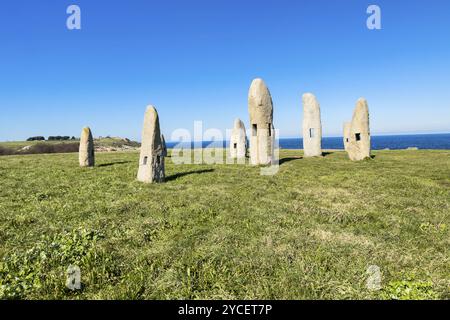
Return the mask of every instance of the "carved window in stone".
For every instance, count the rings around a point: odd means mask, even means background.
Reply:
[[[253,136],[257,136],[257,124],[252,124],[252,134]]]
[[[361,134],[359,133],[355,133],[355,137],[356,141],[360,141],[361,139]]]
[[[159,165],[160,165],[161,161],[159,154],[157,157],[156,155],[156,164]]]
[[[350,139],[346,138],[346,142],[349,142],[349,140]]]
[[[143,165],[147,165],[148,159],[148,158],[146,155],[143,160]]]
[[[270,137],[272,134],[272,129],[271,131],[272,127],[270,123],[268,125],[268,136]]]
[[[314,128],[310,128],[309,130],[309,134],[310,138],[314,138]]]
[[[237,149],[237,143],[234,143],[234,149]]]

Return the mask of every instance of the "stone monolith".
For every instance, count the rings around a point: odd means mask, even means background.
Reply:
[[[152,106],[148,106],[145,113],[142,134],[139,167],[137,179],[142,182],[147,183],[157,183],[164,182],[165,176],[164,153],[164,147],[162,137],[160,130],[159,119],[156,109]]]
[[[231,134],[230,141],[230,157],[233,159],[243,159],[246,157],[247,141],[245,127],[244,123],[239,119],[235,119],[234,126]]]
[[[163,157],[167,157],[167,148],[164,135],[161,135],[161,141],[163,146],[163,150],[162,155]]]
[[[79,151],[79,163],[81,167],[93,167],[95,164],[95,159],[94,142],[92,133],[90,127],[86,127],[82,129],[80,140]]]
[[[357,102],[353,115],[350,127],[349,141],[348,143],[347,150],[349,157],[352,161],[359,161],[370,157],[371,146],[371,142],[369,122],[369,116],[368,103],[364,98],[360,98]]]
[[[348,146],[350,139],[350,134],[351,122],[344,122],[343,131],[343,138],[344,150],[346,151],[348,150]]]
[[[273,155],[274,143],[273,110],[273,102],[269,91],[263,80],[258,78],[253,80],[249,90],[248,101],[248,107],[250,118],[251,133],[250,142],[250,163],[253,165],[265,165],[272,164],[274,159]]]
[[[322,156],[321,142],[322,140],[322,130],[321,121],[320,106],[315,96],[311,93],[307,93],[302,96],[303,108],[303,139],[304,157],[313,157]]]

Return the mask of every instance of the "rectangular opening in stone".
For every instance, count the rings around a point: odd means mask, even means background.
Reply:
[[[350,139],[346,138],[346,142],[349,142],[349,140]]]
[[[156,159],[156,164],[159,165],[160,165],[160,156],[157,156]]]
[[[272,128],[270,122],[268,125],[268,136],[271,136],[272,130],[271,131]]]
[[[314,136],[314,128],[310,128],[309,130],[309,134],[310,138],[313,138]]]
[[[237,149],[237,143],[234,143],[234,149]]]
[[[361,139],[361,134],[359,133],[355,133],[355,135],[356,141],[360,141]]]
[[[252,124],[252,134],[253,136],[257,136],[257,124]]]
[[[143,160],[143,165],[146,165],[148,160],[148,158],[146,155]]]

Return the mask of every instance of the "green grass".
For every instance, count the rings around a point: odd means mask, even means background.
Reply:
[[[97,168],[79,169],[77,154],[62,154],[0,157],[0,297],[30,299],[350,299],[450,299],[450,151],[376,151],[374,159],[355,163],[348,160],[343,152],[334,152],[323,158],[301,159],[301,151],[282,151],[280,172],[274,176],[260,176],[260,168],[246,165],[175,165],[166,158],[167,183],[147,185],[136,182],[138,153],[101,153],[96,156]],[[73,292],[65,288],[65,272],[71,263],[81,267],[82,290]],[[382,290],[370,291],[366,288],[367,268],[376,264],[382,271]]]

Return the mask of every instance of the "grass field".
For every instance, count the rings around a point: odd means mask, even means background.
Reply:
[[[274,176],[260,176],[260,168],[243,165],[176,165],[166,158],[166,184],[145,185],[136,181],[138,153],[98,153],[94,170],[78,168],[78,154],[29,155],[0,157],[0,297],[28,299],[344,299],[450,299],[450,151],[376,151],[374,159],[355,163],[349,161],[343,152],[333,152],[322,158],[301,159],[301,151],[282,151],[280,172]],[[66,271],[69,265],[78,265],[81,270],[82,289],[72,292],[65,287]],[[381,269],[381,290],[367,290],[368,269],[373,264]]]

